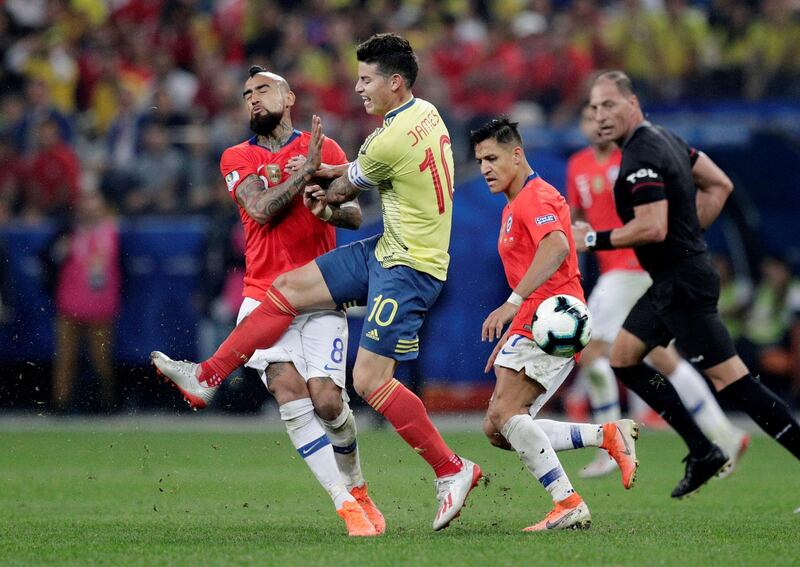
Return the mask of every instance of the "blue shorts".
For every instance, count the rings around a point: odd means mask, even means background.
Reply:
[[[359,346],[380,355],[400,361],[417,359],[419,350],[419,340],[418,333],[426,314],[437,298],[445,282],[406,266],[382,267],[375,255],[375,247],[380,234],[333,250],[315,259],[333,299],[339,306],[366,305],[367,309]]]

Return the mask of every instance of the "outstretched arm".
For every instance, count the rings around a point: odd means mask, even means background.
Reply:
[[[699,155],[692,169],[695,184],[698,190],[696,197],[696,205],[698,218],[701,228],[706,229],[716,220],[733,190],[733,184],[729,177],[703,152],[699,152]]]

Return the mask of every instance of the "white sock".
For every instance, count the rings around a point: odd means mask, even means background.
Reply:
[[[523,463],[534,476],[550,494],[554,501],[559,502],[573,494],[574,490],[556,455],[547,436],[541,428],[529,415],[515,415],[504,424],[501,433],[517,451]]]
[[[676,368],[669,378],[678,393],[681,400],[706,436],[720,444],[736,445],[738,436],[735,429],[725,415],[712,392],[701,375],[685,360],[681,360]]]
[[[281,418],[285,423],[288,435],[297,450],[324,489],[329,493],[337,510],[341,508],[345,501],[356,501],[348,492],[341,474],[337,466],[332,447],[314,411],[313,403],[309,397],[283,404],[279,409]]]
[[[586,383],[594,420],[599,423],[611,422],[620,419],[621,415],[619,400],[619,392],[616,378],[607,357],[598,357],[589,367],[585,369],[587,377]]]
[[[332,421],[320,420],[332,445],[336,462],[345,480],[347,489],[350,490],[355,487],[362,486],[365,482],[361,469],[357,439],[356,425],[353,413],[346,402],[343,402],[343,409],[340,415]]]
[[[556,452],[587,447],[599,447],[603,439],[602,425],[594,424],[573,423],[561,422],[543,419],[536,419],[535,422],[541,429],[547,437],[552,447]]]

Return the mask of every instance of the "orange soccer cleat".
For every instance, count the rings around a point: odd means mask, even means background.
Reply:
[[[588,529],[591,525],[591,515],[587,506],[578,493],[574,493],[560,502],[556,502],[554,508],[548,513],[544,519],[533,525],[523,529],[524,532],[534,532],[567,529]]]
[[[636,459],[635,442],[639,435],[639,425],[631,419],[622,419],[616,421],[603,424],[603,440],[600,447],[606,450],[620,468],[623,486],[628,490],[635,484],[637,468],[639,464]]]
[[[348,501],[336,512],[345,522],[348,531],[348,535],[352,537],[367,537],[379,535],[375,528],[368,518],[362,507],[357,502]]]
[[[384,533],[386,527],[386,523],[383,515],[368,494],[367,484],[354,488],[349,492],[356,500],[379,535]]]

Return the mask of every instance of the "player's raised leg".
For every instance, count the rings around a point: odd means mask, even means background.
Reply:
[[[556,452],[587,447],[597,447],[605,450],[604,457],[611,460],[615,468],[620,468],[622,485],[629,490],[634,484],[639,463],[636,457],[635,443],[639,436],[639,425],[631,419],[621,419],[599,425],[595,424],[570,423],[539,419],[535,419],[537,423],[547,436]]]
[[[588,528],[591,524],[591,516],[587,506],[575,491],[560,463],[548,437],[528,412],[531,404],[547,393],[544,387],[526,376],[524,369],[517,370],[495,365],[497,383],[487,413],[488,421],[514,448],[525,466],[550,494],[554,502],[554,507],[543,520],[525,529],[525,531],[540,531],[562,529]]]
[[[222,382],[237,368],[245,364],[257,349],[270,347],[282,336],[300,310],[319,309],[331,309],[336,308],[315,261],[279,276],[268,290],[261,304],[243,320],[236,327],[211,358],[198,364],[184,361],[174,361],[159,351],[151,352],[151,360],[161,374],[172,381],[193,407],[202,409],[208,405]]]

